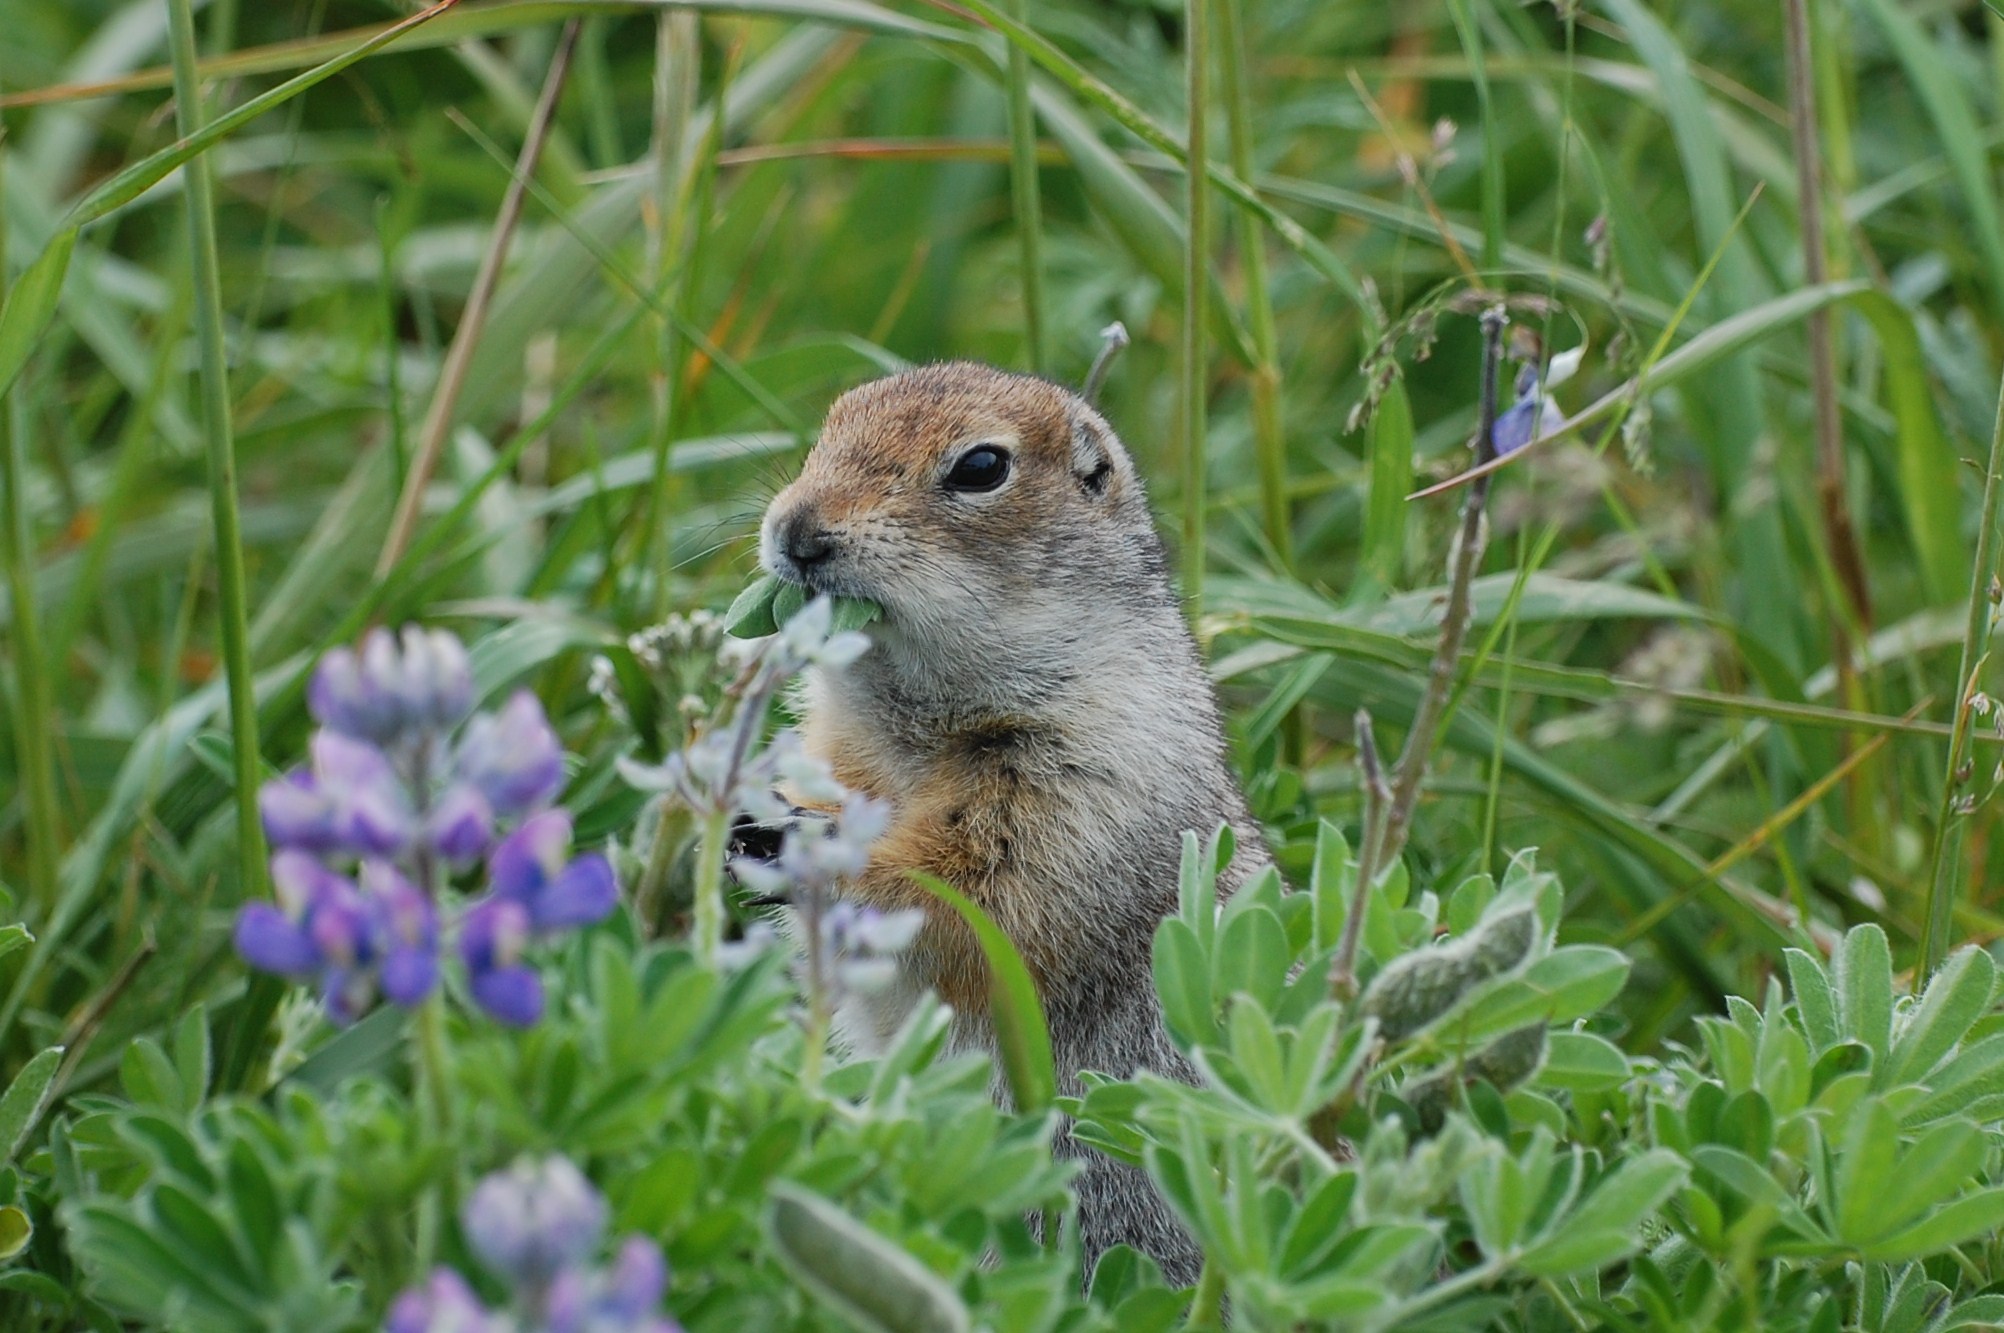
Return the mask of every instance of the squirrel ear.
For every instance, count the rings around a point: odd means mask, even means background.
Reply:
[[[1101,498],[1109,493],[1116,478],[1124,473],[1128,465],[1124,449],[1106,422],[1090,409],[1081,407],[1072,414],[1071,465],[1073,474],[1082,491],[1090,498]]]

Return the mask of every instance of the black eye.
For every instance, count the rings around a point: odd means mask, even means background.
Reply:
[[[1009,474],[1009,455],[1003,450],[993,445],[979,445],[967,451],[955,463],[943,482],[948,490],[975,493],[991,491],[1000,486]]]

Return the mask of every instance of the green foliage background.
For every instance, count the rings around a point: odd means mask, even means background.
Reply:
[[[638,805],[610,771],[632,739],[584,688],[589,657],[673,609],[725,606],[750,570],[750,528],[840,389],[906,362],[965,355],[1079,381],[1113,318],[1134,334],[1101,396],[1203,580],[1195,612],[1231,709],[1243,772],[1293,883],[1308,881],[1321,820],[1357,821],[1353,712],[1368,706],[1388,741],[1411,718],[1432,634],[1454,500],[1403,497],[1465,466],[1480,346],[1461,299],[1478,288],[1512,295],[1517,328],[1590,349],[1561,405],[1606,404],[1590,429],[1530,453],[1499,477],[1472,644],[1410,860],[1416,881],[1450,887],[1530,846],[1566,886],[1561,938],[1626,951],[1635,971],[1598,1028],[1634,1056],[1657,1056],[1733,995],[1761,996],[1787,945],[1827,957],[1845,925],[1877,924],[1901,970],[1918,960],[1931,901],[1955,940],[1996,936],[1996,714],[1962,710],[1959,665],[1988,651],[1978,509],[2004,345],[2004,234],[1992,158],[2004,135],[1998,15],[1975,3],[1807,0],[1822,168],[1816,200],[1799,192],[1781,6],[1735,1],[1358,5],[1272,0],[1211,12],[1207,349],[1194,382],[1186,370],[1185,9],[1113,0],[971,6],[995,24],[1023,14],[1014,48],[949,4],[742,0],[681,20],[659,5],[470,0],[244,125],[204,154],[214,175],[228,438],[196,387],[206,360],[181,175],[141,165],[175,140],[162,0],[0,0],[0,218],[5,220],[5,762],[0,764],[0,874],[33,938],[0,963],[0,1073],[60,1044],[50,1104],[81,1112],[114,1087],[135,1037],[166,1042],[200,1012],[216,1057],[191,1067],[221,1092],[253,1084],[271,1002],[231,959],[227,922],[261,877],[239,838],[224,665],[257,680],[257,762],[276,771],[300,753],[303,668],[369,621],[440,620],[467,634],[482,691],[532,684],[582,761],[571,789],[586,839],[624,832]],[[378,573],[396,502],[564,18],[584,18],[575,64],[465,379],[414,543]],[[211,118],[338,54],[408,10],[364,0],[212,1],[199,15]],[[1819,501],[1808,314],[1831,311],[1845,506],[1857,534],[1869,607],[1850,600]],[[230,443],[238,475],[242,551],[211,507],[209,460]],[[1805,280],[1802,214],[1825,218],[1828,281]],[[1027,117],[1010,115],[1011,49],[1035,57]],[[246,578],[238,645],[226,575],[240,555]],[[1185,446],[1191,393],[1207,407],[1199,449]],[[1966,763],[1948,749],[1958,719],[1976,732]]]

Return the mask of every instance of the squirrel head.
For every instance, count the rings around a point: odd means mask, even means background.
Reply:
[[[1023,620],[1090,622],[1110,600],[1173,606],[1162,551],[1133,462],[1107,422],[1081,397],[1049,381],[958,361],[921,367],[856,387],[835,401],[800,475],[773,500],[762,523],[761,562],[769,572],[820,593],[871,599],[884,609],[881,633],[937,657],[959,646],[988,652],[1025,639]]]

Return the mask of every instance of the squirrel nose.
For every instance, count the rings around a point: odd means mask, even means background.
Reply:
[[[785,520],[781,527],[779,545],[790,560],[803,570],[824,562],[835,552],[835,536],[820,525],[818,514],[809,507],[796,511]]]

